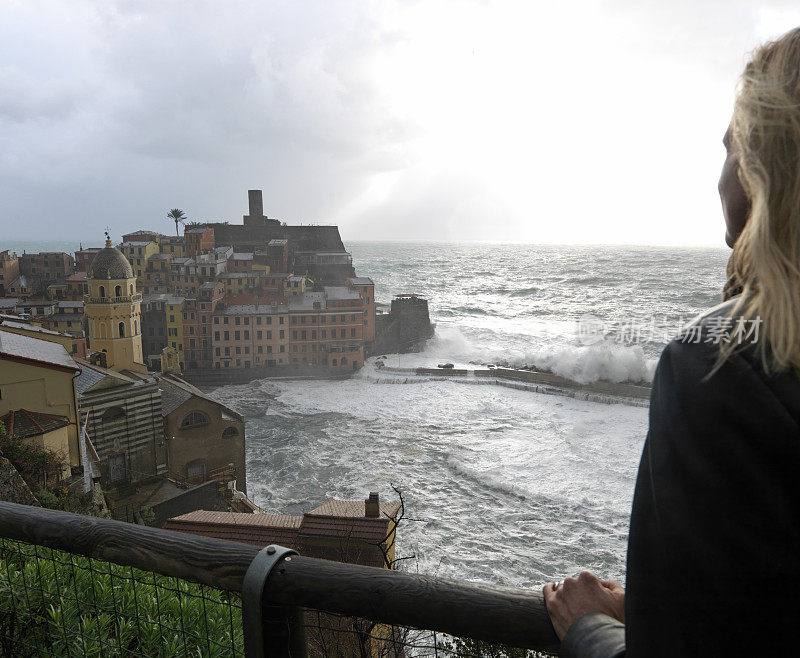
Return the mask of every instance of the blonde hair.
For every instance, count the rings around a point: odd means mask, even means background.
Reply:
[[[766,371],[780,372],[792,369],[800,374],[800,28],[796,28],[776,40],[757,49],[744,69],[736,98],[732,123],[732,140],[739,157],[739,177],[751,205],[749,218],[734,247],[733,266],[735,275],[742,286],[742,294],[732,314],[752,321],[761,318],[759,342],[763,364]]]

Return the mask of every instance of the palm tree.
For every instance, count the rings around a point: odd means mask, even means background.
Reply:
[[[170,210],[167,214],[167,218],[172,220],[175,222],[176,230],[176,235],[180,235],[178,227],[178,224],[184,222],[186,216],[183,210],[175,208]]]

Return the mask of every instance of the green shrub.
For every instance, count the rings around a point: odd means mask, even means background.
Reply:
[[[0,655],[97,656],[230,656],[243,654],[241,608],[237,595],[181,580],[35,546],[0,540]]]
[[[57,509],[59,508],[59,500],[58,496],[48,489],[42,488],[34,494],[44,508]]]

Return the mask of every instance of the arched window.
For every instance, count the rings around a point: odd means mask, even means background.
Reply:
[[[125,417],[125,412],[123,408],[118,406],[114,406],[107,409],[102,413],[102,422],[109,422],[120,419]]]
[[[122,296],[122,289],[120,285],[116,285],[118,286],[115,286],[115,296],[118,297]]]
[[[135,294],[134,293],[134,288],[133,284],[130,284],[129,289],[131,295]]]
[[[134,320],[134,331],[133,336],[138,335],[138,321],[136,320]]]
[[[104,339],[107,338],[106,329],[106,324],[102,321],[99,326],[99,332],[100,338]]]
[[[238,436],[239,432],[237,428],[233,426],[229,426],[223,431],[222,436],[224,438],[228,438]]]
[[[103,298],[105,297],[105,288],[102,284],[99,288],[100,293],[100,297]]]
[[[181,422],[180,428],[185,429],[207,425],[209,422],[206,416],[200,412],[193,411],[183,418]]]
[[[125,335],[124,326],[124,322],[119,322],[118,326],[119,336],[120,337],[124,337]]]
[[[342,357],[341,359],[341,363],[342,365],[346,365],[347,361],[346,357]]]
[[[332,360],[332,366],[337,366],[337,360],[338,359],[334,358]]]

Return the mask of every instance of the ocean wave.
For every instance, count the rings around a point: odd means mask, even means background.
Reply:
[[[525,492],[518,487],[512,484],[505,478],[501,476],[496,476],[480,469],[469,466],[460,460],[451,455],[447,459],[447,466],[458,475],[472,480],[487,488],[505,495],[510,495],[522,500],[527,500],[528,497]]]
[[[510,364],[517,366],[532,366],[552,372],[557,375],[585,384],[603,380],[618,383],[651,383],[658,359],[648,358],[640,345],[628,346],[606,341],[596,345],[586,346],[569,346],[538,352]]]
[[[530,287],[511,291],[507,292],[509,296],[514,297],[524,297],[529,296],[539,291],[539,288],[535,287]]]

